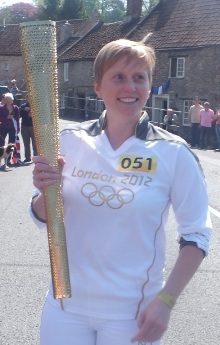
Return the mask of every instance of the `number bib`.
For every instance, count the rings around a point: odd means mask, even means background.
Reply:
[[[118,169],[120,171],[126,172],[131,171],[136,171],[143,172],[154,173],[156,172],[157,164],[157,157],[153,156],[148,158],[134,155],[121,155],[120,158],[120,163]]]

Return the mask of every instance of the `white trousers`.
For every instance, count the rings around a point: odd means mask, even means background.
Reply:
[[[53,305],[47,300],[44,307],[41,324],[40,345],[101,345],[159,345],[161,341],[152,343],[131,343],[131,339],[137,332],[137,320],[113,320],[90,317],[80,315],[63,310],[60,308]]]

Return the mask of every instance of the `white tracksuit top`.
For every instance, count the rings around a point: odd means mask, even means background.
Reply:
[[[133,319],[162,288],[164,281],[163,272],[165,265],[166,239],[165,229],[170,205],[172,205],[178,225],[178,239],[193,242],[207,254],[211,228],[205,179],[197,160],[182,139],[148,123],[146,116],[142,116],[134,136],[125,141],[117,150],[113,150],[103,129],[105,124],[105,113],[100,119],[72,125],[60,134],[60,150],[66,161],[63,171],[63,189],[64,213],[72,294],[72,298],[63,300],[65,310],[82,314],[111,319]],[[48,295],[52,303],[58,303],[53,298],[53,292],[51,286]],[[40,222],[35,219],[36,223],[40,226]]]

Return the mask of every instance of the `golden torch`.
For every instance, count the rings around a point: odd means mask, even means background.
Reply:
[[[57,55],[56,34],[55,22],[51,21],[38,21],[34,22],[20,23],[20,32],[21,50],[23,55],[29,94],[31,105],[31,110],[38,154],[46,157],[50,163],[58,168],[59,142],[58,103]],[[67,253],[63,211],[63,207],[60,182],[57,183],[44,189],[44,195],[46,207],[46,212],[49,248],[54,298],[59,299],[71,297],[71,293]]]

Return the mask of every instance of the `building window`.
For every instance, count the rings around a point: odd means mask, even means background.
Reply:
[[[64,63],[64,82],[67,82],[69,79],[69,63]]]
[[[60,96],[60,109],[65,109],[65,93],[62,93]]]
[[[95,111],[100,114],[103,112],[104,108],[104,103],[102,99],[96,99],[95,106]]]
[[[170,59],[170,77],[175,78],[183,78],[185,73],[185,58],[175,57],[171,58]]]
[[[8,61],[3,61],[3,69],[4,71],[8,71],[9,69],[9,65]]]
[[[184,102],[183,117],[183,124],[184,126],[188,126],[189,124],[188,120],[189,110],[190,108],[193,104],[192,100],[185,100]]]

